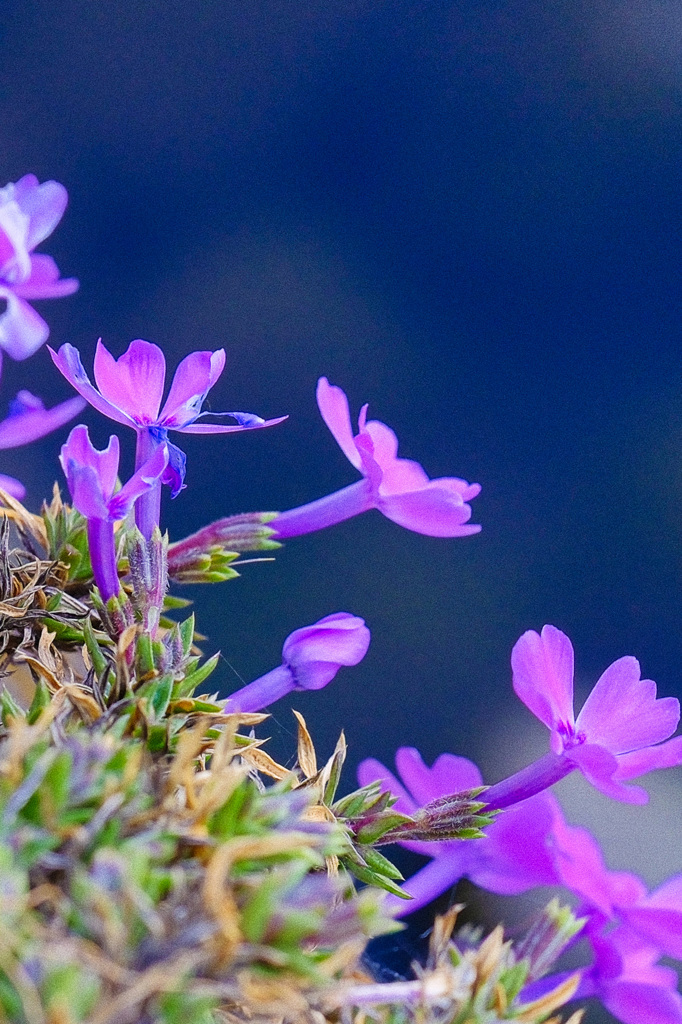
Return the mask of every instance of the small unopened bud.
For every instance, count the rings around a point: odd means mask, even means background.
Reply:
[[[168,551],[168,572],[171,579],[186,583],[217,582],[232,578],[238,574],[229,566],[240,553],[275,549],[282,546],[272,538],[275,532],[268,524],[277,514],[270,512],[256,512],[221,518],[186,538],[170,545]]]
[[[156,525],[148,542],[137,528],[130,532],[128,539],[129,576],[132,584],[134,604],[142,620],[145,630],[154,635],[158,625],[162,606],[168,583],[167,567],[168,535],[162,536]]]
[[[493,815],[480,813],[486,804],[476,799],[482,791],[482,787],[444,796],[432,801],[412,814],[411,819],[390,829],[378,840],[378,844],[407,841],[441,841],[454,839],[479,838],[484,835],[482,830],[491,823]]]

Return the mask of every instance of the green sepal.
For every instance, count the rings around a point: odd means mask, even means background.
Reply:
[[[408,816],[392,811],[384,811],[370,821],[366,824],[361,826],[356,833],[356,842],[363,844],[371,844],[382,838],[385,834],[400,826],[413,824],[413,819]]]
[[[353,861],[346,866],[358,880],[373,886],[384,890],[402,899],[408,900],[411,899],[410,895],[390,878],[380,873]]]
[[[403,881],[404,877],[395,865],[387,858],[378,851],[370,848],[362,851],[362,856],[368,867],[393,880],[398,881]]]
[[[197,669],[188,673],[184,678],[176,683],[173,694],[174,699],[186,696],[190,696],[203,681],[210,676],[217,666],[220,654],[217,653],[208,659]]]

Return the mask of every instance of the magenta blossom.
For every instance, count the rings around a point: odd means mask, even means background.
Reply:
[[[346,457],[363,476],[362,480],[325,497],[281,514],[272,524],[279,538],[293,537],[333,525],[373,508],[379,509],[387,518],[408,529],[428,536],[451,537],[468,535],[480,531],[479,525],[468,525],[471,509],[467,502],[480,492],[480,485],[451,477],[430,480],[419,463],[397,457],[398,441],[393,431],[380,421],[366,419],[367,405],[361,407],[357,436],[353,434],[347,397],[341,388],[330,384],[324,376],[317,384],[317,402],[323,418]]]
[[[67,190],[54,180],[40,184],[35,176],[28,174],[15,183],[10,183],[0,190],[0,297],[6,301],[8,307],[0,317],[0,357],[3,349],[14,359],[21,360],[33,354],[46,340],[49,334],[49,327],[26,300],[61,297],[76,292],[79,282],[73,278],[59,280],[59,271],[53,259],[46,255],[33,255],[34,248],[51,234],[61,219],[67,203]]]
[[[227,700],[226,711],[252,712],[261,710],[292,691],[320,689],[328,684],[336,675],[341,666],[355,666],[365,657],[370,641],[370,633],[363,619],[344,612],[338,612],[325,617],[314,624],[295,630],[285,641],[282,653],[282,664],[234,693]]]
[[[21,390],[10,404],[10,412],[8,417],[0,423],[0,450],[23,446],[44,436],[62,426],[81,412],[85,403],[79,398],[73,398],[46,410],[41,399],[25,390]],[[0,487],[16,498],[22,499],[26,490],[19,481],[11,477],[0,474]]]
[[[403,887],[413,899],[409,902],[388,896],[391,912],[399,917],[414,912],[453,886],[463,877],[493,892],[504,894],[518,894],[536,886],[560,884],[553,849],[552,829],[558,806],[551,794],[540,794],[534,798],[504,812],[487,827],[483,839],[458,839],[441,842],[401,841],[400,845],[433,860],[408,880]],[[429,769],[415,748],[403,747],[397,751],[395,760],[401,782],[377,760],[367,759],[360,764],[357,775],[362,786],[381,780],[383,789],[398,797],[395,810],[410,815],[436,798],[481,787],[482,776],[476,765],[467,759],[449,754],[442,754]]]
[[[607,795],[622,802],[645,803],[649,797],[643,788],[624,784],[629,780],[652,770],[682,764],[682,735],[664,743],[676,730],[680,716],[679,700],[672,697],[657,699],[655,682],[641,679],[639,663],[632,657],[621,657],[602,673],[576,719],[573,709],[573,648],[567,636],[551,625],[546,625],[540,634],[528,630],[517,642],[512,653],[513,684],[516,693],[526,705],[551,731],[551,753],[510,778],[492,787],[485,795],[490,807],[503,807],[527,798],[578,768],[592,785]]]
[[[204,400],[222,372],[225,362],[225,350],[194,352],[183,359],[176,370],[166,401],[161,408],[165,383],[166,367],[163,351],[155,345],[143,340],[134,340],[117,361],[99,340],[94,361],[94,375],[97,387],[93,386],[85,371],[78,350],[69,344],[62,345],[58,352],[49,351],[56,366],[77,391],[97,410],[117,422],[133,428],[137,434],[136,469],[140,468],[161,444],[168,445],[168,464],[161,481],[138,501],[136,508],[137,525],[148,540],[159,519],[161,482],[169,484],[174,498],[184,486],[185,454],[168,440],[168,430],[198,434],[228,433],[280,423],[285,417],[265,421],[254,414],[237,412],[210,414],[231,417],[237,421],[235,425],[198,423],[199,418],[209,414],[201,411]]]
[[[87,427],[81,424],[73,429],[61,450],[60,461],[68,483],[74,506],[87,520],[88,542],[94,577],[104,601],[118,594],[120,587],[118,574],[113,523],[125,517],[139,497],[153,488],[166,469],[168,458],[166,446],[162,445],[154,451],[150,458],[121,489],[116,490],[120,455],[118,437],[111,435],[107,448],[101,451],[94,448],[89,438]]]

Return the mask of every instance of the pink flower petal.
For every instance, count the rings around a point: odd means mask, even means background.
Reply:
[[[541,635],[531,630],[524,633],[514,646],[511,658],[513,674],[513,686],[517,695],[533,714],[551,730],[555,730],[563,722],[573,729],[573,674],[574,666],[573,649],[569,638],[554,626],[544,625]]]
[[[134,420],[114,404],[103,397],[91,383],[82,364],[78,350],[67,342],[56,352],[48,345],[48,350],[54,363],[65,378],[86,401],[105,416],[118,422],[136,429],[137,425]]]
[[[131,342],[125,353],[116,361],[102,343],[98,341],[94,362],[94,375],[97,386],[104,399],[127,415],[129,419],[140,425],[156,423],[163,394],[165,378],[165,360],[162,349],[151,343],[138,339]]]
[[[209,351],[200,351],[191,353],[182,360],[176,369],[169,394],[159,417],[159,423],[165,427],[178,429],[192,422],[200,414],[202,402],[224,368],[225,360],[225,351],[221,349],[213,353]]]
[[[614,753],[628,752],[657,743],[668,738],[676,729],[680,716],[680,702],[673,697],[656,700],[656,685],[653,681],[640,679],[640,665],[634,657],[622,657],[608,667],[599,679],[588,697],[576,721],[576,730],[585,734],[591,743],[598,743]]]
[[[615,757],[604,747],[586,743],[567,749],[564,756],[577,766],[587,780],[602,793],[620,802],[639,804],[647,803],[649,798],[647,792],[639,786],[625,785],[618,780],[616,773],[618,763]]]
[[[29,277],[24,281],[11,286],[14,293],[21,298],[30,299],[38,299],[62,297],[73,293],[79,288],[79,282],[73,278],[59,279],[59,271],[55,262],[49,255],[33,255],[30,259],[31,271]]]
[[[6,300],[7,308],[0,318],[0,347],[16,360],[23,360],[34,354],[47,339],[49,335],[49,327],[39,314],[26,302],[14,294],[10,289],[0,286],[0,297]]]
[[[0,488],[19,500],[23,499],[26,493],[26,488],[22,483],[14,478],[0,473]]]
[[[418,750],[412,747],[400,747],[396,754],[396,766],[403,781],[417,802],[421,806],[439,797],[482,786],[482,778],[478,767],[468,759],[445,753],[440,755],[430,769],[424,762]]]
[[[480,532],[480,525],[465,525],[472,514],[470,506],[463,502],[460,494],[447,487],[441,487],[439,481],[435,480],[419,491],[409,492],[384,496],[380,492],[375,506],[388,518],[400,525],[415,532],[434,537],[449,537],[464,536]]]
[[[180,428],[175,427],[170,429],[175,429],[187,434],[215,434],[237,432],[267,427],[281,423],[288,419],[288,416],[283,416],[255,423],[236,425],[210,424],[196,422]]]
[[[49,409],[40,408],[10,416],[0,423],[0,449],[4,449],[21,446],[29,443],[57,429],[68,422],[81,412],[84,407],[85,403],[81,398],[72,398]]]
[[[14,197],[22,212],[29,216],[29,225],[27,239],[27,245],[30,251],[52,233],[62,217],[68,201],[67,191],[60,183],[50,180],[40,184],[34,175],[26,175],[14,184]]]
[[[342,450],[348,459],[356,469],[361,470],[361,460],[355,444],[351,422],[348,401],[346,395],[340,387],[334,385],[330,385],[326,377],[321,377],[318,382],[317,389],[317,401],[320,412],[324,421]]]
[[[393,805],[396,811],[408,815],[412,815],[419,805],[398,780],[393,773],[377,760],[373,758],[367,758],[360,763],[357,772],[359,784],[362,788],[376,781],[382,782],[382,791],[389,792],[398,798],[397,803]]]
[[[682,762],[682,735],[655,746],[623,754],[617,755],[618,767],[614,777],[619,780],[627,780],[638,777],[656,769],[679,766]]]

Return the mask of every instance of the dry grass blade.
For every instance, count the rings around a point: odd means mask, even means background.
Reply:
[[[317,773],[317,760],[314,745],[306,724],[305,720],[301,714],[295,710],[292,711],[297,720],[298,724],[298,761],[302,771],[307,779],[312,779]]]

